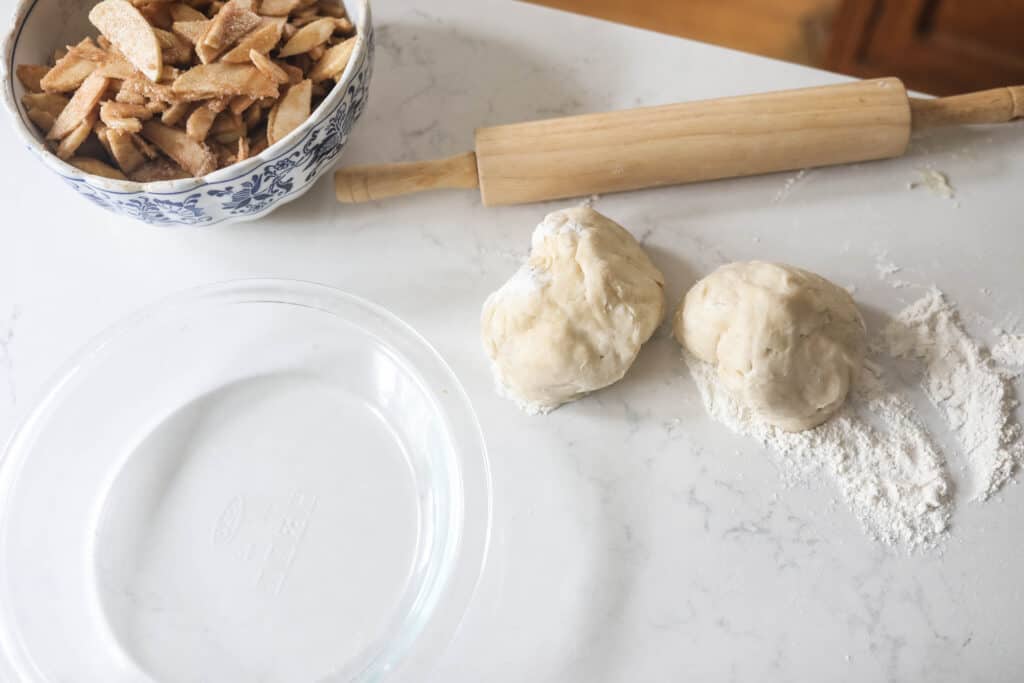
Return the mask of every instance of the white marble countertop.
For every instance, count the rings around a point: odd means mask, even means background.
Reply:
[[[255,275],[324,282],[381,303],[418,328],[451,363],[473,399],[488,441],[495,495],[493,545],[478,594],[436,677],[442,681],[561,682],[700,680],[847,681],[879,680],[1004,681],[1019,678],[1024,659],[1023,543],[1024,493],[1012,484],[992,503],[959,505],[945,551],[914,556],[871,542],[829,486],[784,489],[770,454],[707,419],[675,344],[660,330],[623,383],[542,418],[525,416],[495,394],[478,338],[478,315],[483,298],[509,276],[527,250],[530,231],[545,213],[567,202],[485,210],[472,192],[441,193],[361,206],[338,206],[326,178],[305,197],[256,223],[209,229],[158,229],[113,217],[63,189],[8,133],[0,135],[0,156],[7,165],[0,237],[0,434],[5,436],[32,405],[45,381],[73,351],[116,320],[164,295],[200,284]],[[852,286],[874,323],[936,283],[958,302],[972,327],[1013,326],[1024,316],[1024,124],[955,131],[914,141],[909,157],[894,161],[730,181],[599,198],[595,207],[634,231],[666,274],[672,306],[696,276],[726,260],[760,258],[788,261]],[[379,46],[369,105],[344,156],[345,164],[428,158],[469,150],[475,125],[836,82],[835,75],[505,0],[381,1],[374,8]],[[926,165],[946,172],[956,190],[956,201],[906,187]],[[882,258],[900,265],[909,287],[895,288],[876,269]]]

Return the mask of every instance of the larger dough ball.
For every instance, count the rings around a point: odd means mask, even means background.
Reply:
[[[530,258],[506,283],[486,300],[482,314],[482,340],[500,387],[529,413],[544,412],[620,380],[636,358],[638,351],[660,323],[664,314],[663,277],[628,230],[586,206],[552,212],[534,229]]]
[[[849,292],[813,273],[790,266],[754,261],[724,265],[694,285],[687,293],[674,320],[674,337],[697,357],[717,367],[718,376],[733,396],[765,421],[788,431],[801,431],[821,424],[839,408],[862,367],[866,351],[866,332],[864,322]]]

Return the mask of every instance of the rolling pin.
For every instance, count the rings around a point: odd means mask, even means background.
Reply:
[[[904,154],[912,131],[939,126],[1004,122],[1024,115],[1024,86],[1014,86],[937,99],[910,98],[899,78],[883,78],[843,84],[584,115],[481,128],[475,131],[475,151],[439,160],[343,168],[334,174],[338,201],[354,203],[443,188],[479,188],[484,206],[522,203],[896,157]]]

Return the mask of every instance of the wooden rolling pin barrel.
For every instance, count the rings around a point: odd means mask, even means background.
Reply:
[[[911,98],[898,78],[884,78],[844,84],[585,115],[481,128],[475,132],[475,151],[441,160],[344,168],[335,173],[337,200],[350,204],[428,190],[448,188],[479,188],[484,206],[532,202],[895,157],[904,154],[912,131],[939,126],[1004,122],[1024,116],[1024,86],[1013,86],[939,99]]]

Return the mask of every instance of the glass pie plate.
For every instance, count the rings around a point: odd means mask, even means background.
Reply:
[[[289,281],[247,280],[214,285],[177,295],[131,317],[89,345],[65,368],[10,442],[0,466],[0,680],[27,683],[248,683],[421,681],[454,633],[477,585],[486,552],[491,518],[490,480],[482,435],[466,394],[445,362],[415,331],[381,308],[326,286]]]

